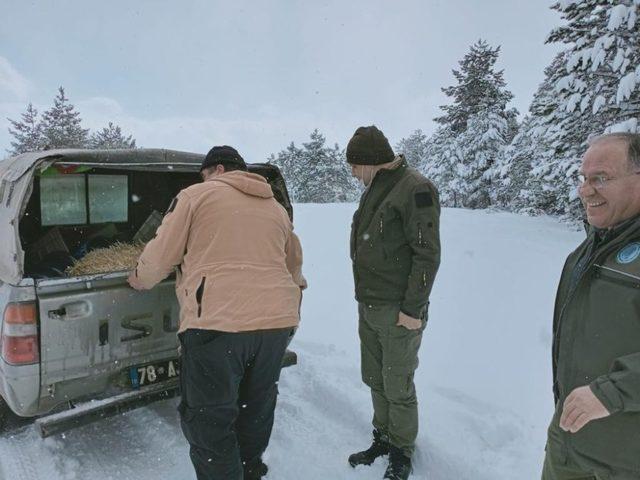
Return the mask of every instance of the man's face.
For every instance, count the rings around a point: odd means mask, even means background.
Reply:
[[[368,165],[360,165],[350,164],[352,176],[359,180],[363,185],[368,186],[373,178],[373,167]]]
[[[598,142],[591,146],[584,155],[580,172],[587,178],[586,182],[579,187],[579,195],[586,210],[588,223],[597,228],[611,228],[630,218],[640,214],[640,175],[633,174],[639,169],[633,169],[628,159],[626,142],[619,140],[612,139]],[[598,176],[606,178],[603,186],[588,180]]]

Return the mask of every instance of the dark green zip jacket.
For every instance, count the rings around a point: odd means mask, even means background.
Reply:
[[[571,453],[596,468],[606,468],[611,472],[636,472],[640,476],[640,216],[612,230],[591,232],[586,240],[568,257],[563,270],[555,303],[553,361],[556,412],[549,431],[550,448],[559,448],[562,453]],[[558,424],[564,400],[576,388],[587,384],[612,415],[603,419],[592,421],[575,434],[562,431]]]
[[[415,318],[425,318],[429,295],[439,266],[440,258],[439,223],[440,205],[437,191],[433,184],[413,168],[409,167],[404,159],[394,170],[379,170],[362,197],[358,209],[354,214],[351,235],[351,249],[356,295],[357,301],[372,304],[398,304],[403,312]]]

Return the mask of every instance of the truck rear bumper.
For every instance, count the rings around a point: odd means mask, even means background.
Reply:
[[[178,382],[177,377],[163,382],[145,387],[102,400],[92,401],[78,405],[74,408],[58,413],[39,418],[35,422],[36,427],[43,438],[53,435],[57,433],[81,426],[143,406],[155,401],[171,398],[178,394]]]
[[[146,405],[155,401],[164,400],[179,395],[179,381],[177,377],[166,381],[144,387],[101,400],[90,401],[83,404],[79,404],[74,408],[61,412],[41,417],[35,421],[36,427],[43,438],[78,427]],[[295,352],[287,350],[282,363],[283,368],[297,364],[297,356]]]

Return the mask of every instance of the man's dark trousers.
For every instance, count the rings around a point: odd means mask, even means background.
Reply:
[[[292,329],[283,329],[233,333],[194,329],[189,329],[179,335],[182,346],[180,386],[183,397],[178,408],[180,413],[182,430],[191,447],[190,454],[198,480],[241,480],[243,475],[242,462],[248,462],[261,456],[268,444],[273,424],[281,364]]]

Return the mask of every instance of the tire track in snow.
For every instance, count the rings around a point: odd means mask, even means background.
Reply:
[[[188,448],[179,428],[173,399],[107,419],[42,440],[33,426],[26,427],[12,435],[0,437],[0,464],[5,480],[77,480],[89,478],[93,480],[154,480],[160,477],[175,480],[192,480],[194,476],[188,456]]]
[[[47,444],[36,433],[32,424],[11,432],[7,437],[3,437],[0,442],[0,469],[3,474],[3,478],[7,480],[44,480],[50,478],[51,473],[54,466],[47,454]]]

